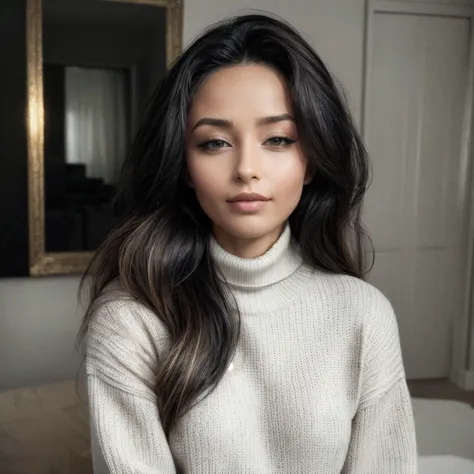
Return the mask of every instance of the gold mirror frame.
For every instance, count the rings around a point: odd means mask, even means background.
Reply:
[[[29,271],[31,276],[62,274],[76,274],[84,272],[94,252],[62,252],[58,253],[46,252],[45,242],[44,163],[44,119],[43,86],[42,18],[42,0],[27,0],[27,16],[26,20],[27,42],[27,136],[28,158],[28,203],[29,225]],[[166,58],[168,67],[182,51],[182,0],[101,0],[128,3],[145,4],[166,8]]]

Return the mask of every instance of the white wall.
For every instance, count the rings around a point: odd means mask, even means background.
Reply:
[[[255,0],[251,1],[227,0],[184,0],[185,4],[184,15],[184,31],[183,35],[185,45],[206,26],[227,16],[241,12],[250,12],[249,8],[262,10],[279,15],[296,27],[310,43],[322,58],[331,71],[340,79],[349,94],[351,108],[358,122],[361,109],[362,88],[363,52],[365,9],[365,0]]]
[[[80,358],[74,353],[73,349],[81,318],[81,314],[77,307],[77,290],[79,281],[79,277],[51,277],[49,278],[37,278],[5,279],[0,280],[0,390],[5,389],[74,378],[78,369]]]
[[[4,280],[0,280],[0,390],[9,387],[17,387],[63,379],[73,378],[77,371],[79,359],[73,352],[74,341],[79,326],[81,313],[76,306],[76,293],[79,279],[75,277],[55,277]],[[326,62],[335,75],[339,77],[348,92],[353,112],[358,122],[361,108],[364,13],[364,0],[255,0],[251,1],[227,0],[185,0],[184,19],[184,40],[185,44],[210,23],[249,7],[268,11],[281,16],[294,25],[307,39]]]

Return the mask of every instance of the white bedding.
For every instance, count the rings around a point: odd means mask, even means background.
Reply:
[[[421,464],[424,468],[423,474],[436,474],[440,473],[453,474],[468,472],[474,474],[474,410],[467,404],[455,401],[416,399],[412,398],[417,436],[418,452],[420,456]],[[458,471],[453,470],[450,466],[454,466]],[[435,466],[438,462],[440,467]],[[426,470],[428,467],[433,470]]]
[[[436,456],[420,456],[419,461],[419,474],[474,474],[474,462],[473,460],[446,455],[440,455]]]

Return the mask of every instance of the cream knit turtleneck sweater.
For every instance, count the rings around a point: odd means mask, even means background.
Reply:
[[[417,472],[415,436],[411,404],[404,376],[396,319],[389,303],[380,292],[358,279],[316,271],[304,265],[291,244],[291,234],[288,226],[277,243],[261,258],[245,260],[226,253],[215,241],[211,241],[211,251],[217,265],[229,285],[242,316],[241,337],[234,359],[216,389],[187,414],[173,431],[168,442],[163,434],[154,391],[155,375],[168,348],[166,332],[155,315],[114,286],[100,298],[88,333],[86,366],[88,378],[94,469],[97,474],[169,474],[178,472],[200,474],[337,474],[412,474]]]

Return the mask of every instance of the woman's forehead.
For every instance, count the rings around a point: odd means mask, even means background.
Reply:
[[[265,66],[252,64],[231,67],[220,70],[212,74],[202,85],[195,95],[191,109],[190,119],[198,120],[201,115],[209,115],[230,120],[232,115],[239,116],[247,114],[256,117],[263,117],[277,115],[284,113],[291,113],[291,102],[285,81],[271,69]]]

